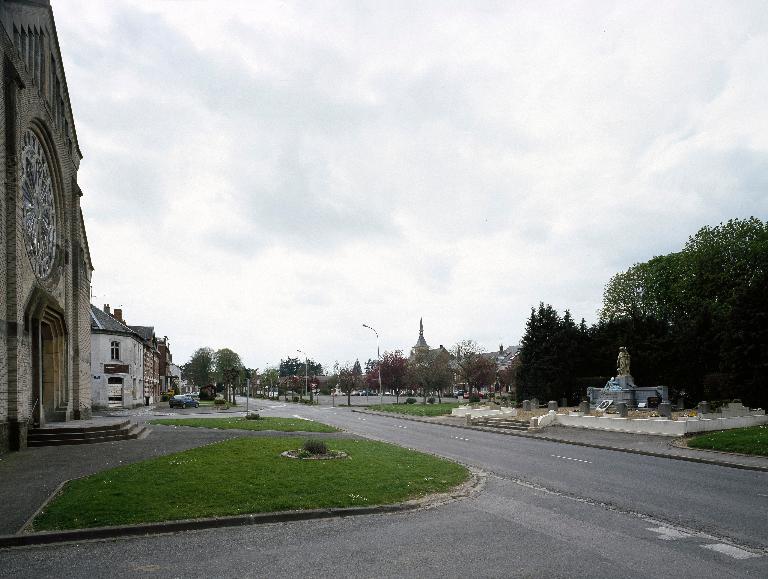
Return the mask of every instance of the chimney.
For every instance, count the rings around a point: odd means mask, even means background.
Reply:
[[[122,315],[122,309],[120,308],[115,308],[114,313],[114,317],[123,324],[124,322]]]
[[[109,304],[104,304],[103,311],[106,313],[111,315],[110,306]]]

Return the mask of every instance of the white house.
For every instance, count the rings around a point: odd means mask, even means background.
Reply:
[[[130,408],[145,405],[143,372],[144,364],[144,346],[142,338],[123,322],[122,309],[115,309],[113,314],[107,304],[103,311],[91,305],[91,362],[92,384],[92,405],[94,409],[119,408]]]

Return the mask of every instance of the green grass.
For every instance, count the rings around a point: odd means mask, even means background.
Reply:
[[[459,402],[446,402],[448,403],[424,404],[420,403],[412,404],[396,404],[374,405],[367,406],[369,409],[378,411],[389,412],[419,416],[435,416],[450,415],[453,408],[458,408]]]
[[[339,429],[317,422],[293,418],[262,417],[258,420],[251,420],[241,417],[234,417],[230,418],[201,418],[179,419],[160,419],[149,421],[153,424],[196,427],[219,429],[233,429],[263,431],[268,430],[286,432],[338,432]]]
[[[394,503],[451,488],[467,479],[468,469],[455,463],[385,443],[351,439],[326,441],[328,448],[348,452],[349,458],[319,461],[290,459],[280,456],[280,452],[300,448],[303,442],[294,438],[239,438],[108,470],[67,484],[62,492],[34,521],[34,530],[68,529],[289,510],[373,505]]]
[[[728,430],[710,433],[692,438],[687,441],[688,446],[694,448],[768,456],[768,425],[761,425],[752,427]]]

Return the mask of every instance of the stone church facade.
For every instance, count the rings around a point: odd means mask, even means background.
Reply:
[[[92,267],[80,204],[81,193],[76,180],[81,158],[50,1],[46,0],[3,0],[0,4],[0,50],[2,54],[2,90],[0,94],[0,165],[0,425],[0,452],[24,448],[28,431],[33,425],[90,418],[91,409],[90,358],[90,283]]]

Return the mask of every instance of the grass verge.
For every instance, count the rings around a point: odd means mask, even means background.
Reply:
[[[150,421],[150,424],[196,427],[218,429],[232,429],[261,431],[302,432],[339,432],[337,428],[313,421],[291,418],[263,417],[257,420],[249,420],[243,417],[233,417],[231,418],[201,418],[179,419],[159,419]]]
[[[325,442],[329,448],[346,452],[347,459],[318,461],[290,459],[280,456],[281,452],[302,447],[295,438],[238,438],[110,470],[70,482],[34,521],[34,530],[69,529],[289,510],[390,504],[449,489],[466,480],[469,474],[465,467],[443,459],[384,443],[362,440],[338,440]]]
[[[751,427],[714,432],[694,437],[687,441],[687,445],[692,448],[705,449],[756,455],[768,456],[768,425],[760,425]]]
[[[372,405],[366,407],[372,410],[397,413],[418,416],[437,416],[450,415],[452,410],[460,405],[458,402],[449,402],[447,403],[425,404],[420,403],[414,404],[404,404],[406,403],[396,404]]]

